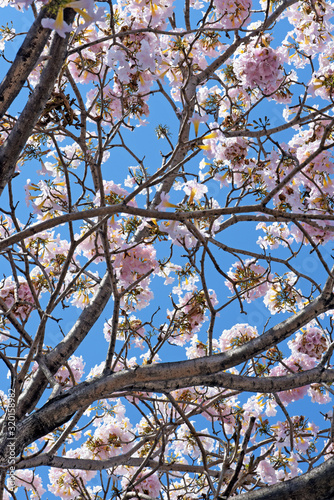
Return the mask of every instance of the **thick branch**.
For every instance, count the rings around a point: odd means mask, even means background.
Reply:
[[[100,285],[97,293],[88,306],[83,311],[73,327],[62,341],[58,345],[55,349],[45,356],[44,362],[53,375],[62,365],[75,351],[89,332],[102,313],[111,295],[111,286],[108,274],[106,273]],[[19,419],[36,405],[47,385],[47,380],[41,368],[38,368],[21,397],[19,398],[17,408],[17,419]]]
[[[78,409],[99,399],[103,399],[118,391],[131,390],[138,391],[142,390],[157,391],[176,389],[190,385],[203,384],[203,380],[210,381],[211,375],[213,385],[219,385],[219,379],[226,376],[224,383],[229,380],[243,383],[244,379],[235,379],[229,374],[218,374],[224,370],[244,362],[285,339],[312,319],[329,309],[333,307],[333,298],[329,301],[324,299],[320,296],[298,313],[270,329],[262,335],[237,348],[218,355],[179,362],[164,363],[156,365],[149,365],[130,370],[125,370],[95,379],[72,388],[65,394],[51,400],[39,410],[29,416],[17,425],[17,451],[21,451],[25,446],[66,422]],[[45,377],[38,371],[42,379],[40,385],[35,384],[30,391],[26,391],[20,406],[20,416],[24,416],[24,409],[30,407],[32,403],[29,397],[39,397],[45,386]],[[65,339],[55,354],[51,353],[48,359],[49,366],[60,366],[63,360],[62,355],[68,355],[68,347]],[[274,379],[254,379],[250,381],[256,391],[260,388],[260,384],[268,384],[268,392],[276,392],[280,390]],[[284,377],[284,388],[288,389],[288,382],[291,383],[290,388],[295,387],[293,377],[308,377],[308,375],[296,374],[291,377]],[[323,371],[319,369],[319,377],[332,377],[332,371]],[[2,446],[6,446],[6,436],[2,441]],[[79,341],[75,338],[71,348]],[[81,335],[78,330],[71,335]],[[305,379],[300,381],[304,385]]]
[[[1,119],[21,90],[30,73],[34,68],[42,52],[49,37],[51,30],[45,29],[41,26],[41,21],[45,16],[47,8],[43,8],[32,25],[16,55],[15,59],[8,72],[4,78],[0,86],[0,117]]]
[[[0,251],[4,250],[8,247],[48,229],[56,227],[67,222],[90,219],[94,217],[119,214],[126,214],[133,215],[150,219],[151,218],[159,220],[174,220],[182,222],[187,220],[218,217],[223,215],[246,214],[257,214],[251,218],[245,218],[239,217],[238,220],[250,220],[254,222],[262,221],[273,222],[272,216],[275,221],[289,222],[295,220],[310,223],[314,220],[334,220],[334,215],[324,214],[289,213],[279,210],[272,209],[258,205],[248,205],[232,207],[196,210],[187,212],[182,211],[176,212],[167,212],[118,204],[95,208],[78,212],[73,212],[66,214],[38,223],[34,224],[27,228],[0,241]],[[236,222],[232,217],[231,220],[224,223],[224,228]],[[264,220],[264,216],[256,216],[260,213],[268,214],[268,218]],[[331,230],[330,226],[327,230]]]
[[[310,472],[298,477],[258,490],[249,493],[238,495],[239,500],[305,500],[332,500],[334,497],[334,458],[332,458],[315,468]]]
[[[104,470],[122,465],[123,466],[129,466],[138,467],[143,463],[143,458],[137,458],[129,456],[133,453],[131,449],[131,454],[128,453],[105,460],[79,459],[54,456],[47,454],[23,460],[14,466],[17,469],[23,469],[41,466],[49,466],[63,469],[94,470]],[[159,468],[159,470],[168,471],[173,471],[193,473],[203,473],[203,466],[173,463],[160,463],[153,460],[148,460],[147,466],[151,468]],[[217,470],[209,470],[209,476],[218,477],[221,472]]]
[[[25,145],[49,98],[54,87],[55,82],[64,62],[66,55],[67,44],[69,36],[69,33],[65,39],[55,33],[50,50],[48,59],[43,70],[40,80],[34,91],[30,96],[27,103],[15,124],[8,138],[0,149],[0,195],[7,184],[12,178],[15,172],[15,166],[21,152]],[[65,9],[66,14],[65,19],[70,25],[73,21],[76,13],[71,9]]]

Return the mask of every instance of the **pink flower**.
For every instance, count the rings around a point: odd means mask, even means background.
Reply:
[[[297,306],[301,303],[302,299],[301,292],[295,288],[297,282],[297,278],[292,271],[276,278],[271,282],[265,295],[263,301],[268,308],[272,315],[284,311],[295,311]]]
[[[205,193],[207,193],[208,189],[206,185],[201,184],[194,180],[192,180],[185,183],[184,182],[183,188],[184,192],[189,196],[188,204],[189,202],[189,204],[193,202],[193,200],[197,201],[201,199]]]
[[[328,347],[328,343],[321,329],[315,326],[307,325],[300,331],[296,334],[295,338],[289,341],[288,344],[292,352],[298,353],[298,352],[307,354],[308,356],[313,357],[319,360]]]
[[[178,345],[182,345],[191,339],[194,333],[199,332],[204,322],[208,319],[205,315],[208,306],[203,291],[198,292],[194,291],[192,292],[187,292],[184,296],[179,298],[176,311],[171,311],[167,310],[167,316],[170,320],[173,316],[175,328],[169,343]],[[213,290],[209,290],[210,299],[213,306],[218,303],[215,292]]]
[[[42,19],[41,23],[44,28],[52,29],[56,31],[58,35],[64,38],[68,32],[72,31],[72,26],[68,25],[64,20],[64,9],[70,7],[83,17],[84,23],[80,25],[80,30],[84,29],[93,22],[96,21],[102,20],[104,10],[100,7],[94,14],[94,4],[93,0],[77,0],[73,2],[68,2],[60,6],[57,14],[56,19],[46,18]]]
[[[130,491],[133,490],[139,493],[142,493],[149,496],[151,498],[160,498],[160,492],[162,488],[158,475],[155,473],[149,475],[149,469],[144,469],[136,476],[135,487],[129,486],[129,485],[133,476],[136,471],[136,468],[132,467],[128,469],[127,474],[123,476],[123,478],[121,482],[123,490],[130,487]]]
[[[289,372],[286,367],[280,364],[272,369],[271,368],[270,376],[276,377],[277,376],[283,376],[288,374],[292,372],[299,372],[304,370],[308,370],[314,368],[316,364],[316,359],[307,355],[308,354],[297,353],[293,354],[288,358],[284,358],[284,363],[290,370]],[[279,393],[280,398],[285,405],[291,402],[296,401],[303,398],[306,394],[309,386],[305,386],[285,391]]]
[[[173,452],[181,454],[190,456],[193,460],[198,459],[200,460],[201,455],[201,451],[199,446],[197,440],[194,439],[192,434],[187,424],[182,424],[178,429],[176,434],[176,438],[173,442]],[[208,452],[212,452],[215,448],[215,440],[206,435],[209,431],[206,429],[204,429],[198,433],[200,434],[199,438],[203,446]]]
[[[319,384],[311,384],[311,385],[308,390],[308,394],[311,398],[311,402],[313,403],[324,404],[331,402],[331,398],[327,390],[326,390]]]
[[[6,278],[0,282],[0,296],[5,303],[8,309],[20,320],[25,321],[35,307],[35,301],[27,281],[22,276],[18,276],[18,283],[15,282],[12,277]]]
[[[68,366],[63,366],[59,369],[55,375],[55,379],[60,383],[63,388],[67,388],[71,387],[75,384],[79,383],[84,371],[85,362],[83,360],[82,356],[78,357],[73,355],[68,359]]]
[[[106,204],[112,205],[122,203],[125,198],[129,195],[129,192],[123,188],[122,188],[120,184],[116,184],[113,180],[109,181],[103,180],[103,185],[104,193]],[[101,197],[99,190],[93,200],[95,205],[99,206]],[[129,202],[130,206],[136,207],[137,205],[134,199]]]
[[[84,448],[89,457],[95,459],[97,458],[102,460],[125,453],[130,449],[134,437],[131,431],[131,424],[127,418],[116,418],[106,415],[99,423],[97,428],[92,436],[90,435],[90,431],[87,432],[88,438],[87,442],[84,444]]]
[[[15,472],[15,485],[19,487],[22,486],[28,491],[32,490],[30,498],[33,499],[41,498],[46,491],[42,485],[42,480],[40,476],[29,469],[19,470]]]
[[[214,0],[214,4],[216,9],[216,20],[215,26],[220,28],[227,29],[231,29],[240,28],[247,18],[248,18],[252,4],[252,0]]]
[[[34,208],[34,213],[37,213],[39,218],[42,220],[50,219],[68,210],[68,205],[67,192],[64,178],[58,177],[51,181],[53,182],[41,180],[36,184],[30,183],[29,179],[25,188],[26,194],[26,202],[28,207],[30,202]]]
[[[224,282],[233,294],[236,288],[242,299],[249,303],[256,298],[264,296],[269,288],[269,281],[272,277],[264,267],[258,264],[253,259],[248,259],[243,262],[238,261],[232,265],[232,267],[227,274],[233,280]]]
[[[61,497],[62,500],[73,500],[79,497],[82,490],[82,483],[85,484],[97,474],[97,471],[73,470],[68,470],[51,468],[49,472],[49,479],[50,483],[48,486],[49,491],[55,495]],[[78,448],[80,449],[67,451],[64,457],[71,458],[90,458],[86,450]]]
[[[63,8],[60,8],[57,15],[56,19],[48,18],[44,18],[41,20],[41,24],[44,28],[54,30],[58,33],[57,34],[63,38],[65,38],[67,33],[72,31],[72,26],[68,25],[64,20],[63,15]]]
[[[162,211],[166,208],[173,207],[173,208],[177,208],[177,205],[175,205],[169,202],[170,195],[167,193],[162,192],[160,195],[160,201],[159,205],[156,206],[156,210],[161,211]]]
[[[275,92],[283,81],[284,75],[282,68],[283,60],[281,53],[267,46],[252,48],[250,47],[234,61],[234,69],[244,86],[252,88],[257,87],[265,94],[271,94]]]
[[[260,463],[257,469],[257,471],[260,477],[261,481],[269,485],[271,484],[275,484],[277,481],[276,472],[274,468],[268,459],[263,459]],[[265,450],[261,449],[261,453],[265,454]]]
[[[259,336],[258,335],[257,328],[244,323],[245,324],[238,324],[234,325],[231,329],[225,330],[223,332],[219,339],[219,346],[222,352],[238,346],[243,344]]]
[[[208,115],[204,115],[202,116],[197,113],[194,113],[192,117],[189,120],[190,123],[193,123],[195,131],[195,136],[197,137],[200,123],[205,123],[208,119]]]
[[[73,285],[74,293],[70,292],[67,298],[68,300],[71,299],[71,304],[78,308],[84,309],[88,304],[91,297],[96,293],[97,289],[97,282],[87,276],[82,276],[77,279],[74,286]],[[98,273],[92,273],[97,277],[98,277]]]

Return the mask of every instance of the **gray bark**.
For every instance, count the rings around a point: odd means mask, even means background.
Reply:
[[[66,57],[69,34],[64,39],[55,33],[51,46],[48,57],[39,82],[32,94],[30,96],[25,107],[16,122],[9,136],[0,149],[0,196],[15,172],[16,164],[23,149],[51,94],[57,77],[61,69]],[[34,66],[36,60],[43,49],[50,31],[43,29],[38,38],[39,42],[36,46],[32,53],[32,60],[33,64],[26,64],[24,68],[23,75],[26,80],[29,69]],[[65,19],[68,23],[72,23],[76,13],[71,9],[65,9]],[[8,102],[10,102],[20,90],[19,85],[14,92],[8,96]],[[36,27],[38,34],[40,29]],[[21,68],[19,64],[17,71]]]

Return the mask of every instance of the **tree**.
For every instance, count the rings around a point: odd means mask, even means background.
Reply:
[[[1,463],[0,498],[39,498],[52,494],[63,499],[228,499],[332,499],[334,495],[334,426],[332,417],[334,274],[332,247],[334,224],[333,162],[334,126],[333,108],[334,48],[331,33],[332,4],[323,0],[268,1],[188,0],[174,4],[166,0],[109,0],[96,6],[92,0],[37,2],[14,0],[15,12],[3,1],[6,15],[14,13],[13,22],[1,27],[2,64],[9,68],[0,88],[0,166],[1,216],[0,355],[2,370],[0,455]],[[27,32],[20,32],[20,20],[31,12],[35,19]],[[8,55],[22,43],[13,61]]]

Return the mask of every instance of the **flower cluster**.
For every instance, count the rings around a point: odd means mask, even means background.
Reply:
[[[292,373],[298,372],[304,370],[308,370],[314,368],[316,364],[316,359],[300,352],[297,352],[292,354],[289,358],[284,358],[284,365],[281,364],[277,366],[270,370],[270,376],[283,376]],[[292,402],[303,398],[306,394],[308,390],[308,386],[304,386],[298,388],[285,391],[279,393],[280,398],[284,404],[288,404]]]
[[[116,418],[109,415],[104,418],[102,422],[100,421],[95,432],[91,435],[90,431],[87,432],[88,439],[85,444],[84,448],[91,458],[96,458],[103,460],[127,452],[131,447],[131,443],[133,440],[133,435],[131,431],[131,424],[127,418],[123,418],[119,414]]]
[[[83,359],[81,355],[80,357],[72,355],[69,359],[67,364],[59,369],[55,375],[56,381],[64,388],[68,388],[79,383],[84,371],[85,361],[84,363]]]
[[[290,61],[294,63],[297,68],[305,67],[308,61],[308,57],[316,55],[325,51],[328,45],[332,43],[332,26],[331,19],[333,15],[333,5],[329,2],[324,1],[318,2],[315,7],[311,2],[307,1],[301,3],[297,3],[289,7],[284,15],[293,27],[292,31],[288,32],[286,37],[282,44],[285,48],[289,57]]]
[[[195,291],[187,292],[183,297],[179,296],[179,301],[174,311],[167,310],[167,318],[173,322],[174,331],[170,340],[171,343],[179,345],[183,345],[192,338],[193,334],[200,331],[202,323],[208,319],[205,315],[208,306],[206,300],[205,295],[203,291],[197,292]],[[212,306],[218,303],[216,295],[213,290],[209,290],[209,295]]]
[[[269,281],[272,277],[264,267],[258,264],[253,259],[248,259],[244,262],[239,261],[233,264],[232,268],[229,270],[228,275],[231,279],[231,281],[226,281],[225,283],[232,293],[238,292],[243,300],[244,298],[248,303],[259,297],[262,297],[267,291],[269,287]]]
[[[41,498],[46,491],[42,485],[42,480],[40,476],[33,471],[29,469],[19,470],[15,472],[15,484],[16,488],[22,486],[24,487],[26,491],[31,491],[30,499],[33,500]]]
[[[258,88],[266,95],[274,94],[282,83],[284,79],[284,74],[282,68],[284,60],[283,55],[278,51],[268,46],[260,47],[248,47],[246,51],[241,54],[233,63],[234,70],[241,82],[243,86],[251,88]]]
[[[153,499],[158,499],[160,496],[161,488],[161,484],[157,473],[155,473],[145,468],[137,474],[137,469],[133,467],[128,467],[123,475],[121,483],[123,491],[127,490],[129,491],[133,491],[144,494]],[[136,484],[134,487],[132,479],[136,473]]]
[[[231,329],[224,330],[219,338],[219,347],[222,352],[242,345],[259,336],[258,335],[257,328],[251,326],[246,323],[234,325]]]
[[[207,437],[209,433],[207,429],[204,429],[198,432],[199,436],[197,437],[193,434],[192,430],[186,424],[182,424],[179,428],[175,439],[173,442],[173,447],[176,454],[180,453],[180,454],[188,456],[195,460],[201,461],[201,449],[199,441],[205,449],[209,452],[213,452],[216,447],[216,443],[214,439]]]
[[[326,338],[323,332],[319,327],[308,325],[296,334],[295,338],[289,341],[288,344],[292,352],[298,355],[298,353],[302,353],[306,354],[311,357],[315,358],[319,360],[328,347],[328,343]]]
[[[264,296],[264,303],[272,315],[282,311],[295,311],[298,305],[302,303],[302,295],[300,290],[295,288],[297,281],[297,276],[290,272],[284,275],[273,278],[267,291]]]
[[[235,2],[228,0],[214,0],[216,21],[214,25],[215,27],[225,29],[233,29],[240,28],[245,22],[249,16],[252,4],[251,0],[239,0]]]
[[[63,178],[59,177],[59,178],[47,181],[41,180],[36,184],[31,183],[29,178],[26,187],[26,202],[29,208],[30,201],[34,209],[34,214],[35,212],[42,221],[59,215],[68,210],[68,201],[65,182]]]
[[[22,321],[25,321],[35,307],[35,301],[30,287],[27,281],[23,277],[19,276],[16,283],[12,277],[4,278],[0,283],[0,297],[4,302],[6,308]]]
[[[63,500],[73,500],[77,498],[83,490],[82,487],[97,474],[97,471],[73,470],[66,470],[58,468],[51,468],[49,472],[49,479],[50,483],[48,486],[49,491]],[[90,456],[85,449],[80,449],[72,450],[73,449],[66,451],[65,458],[90,458]]]
[[[277,249],[280,245],[287,246],[292,243],[294,239],[291,235],[291,232],[287,224],[283,223],[274,222],[273,224],[259,223],[256,227],[257,230],[261,229],[265,232],[265,236],[260,236],[257,241],[257,243],[261,248],[268,249]]]

